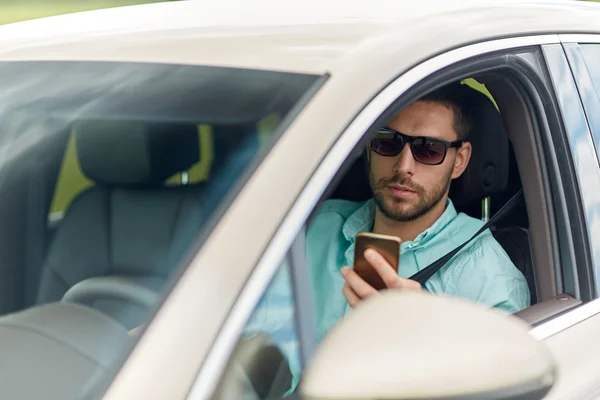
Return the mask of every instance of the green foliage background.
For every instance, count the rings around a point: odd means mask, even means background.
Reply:
[[[87,11],[97,9],[139,4],[152,3],[160,2],[166,0],[0,0],[0,25],[15,22],[44,17],[76,12]]]
[[[154,3],[164,1],[177,1],[175,0],[0,0],[0,25],[15,22],[43,17],[83,11],[87,11],[95,9],[115,7],[129,5],[149,3]],[[600,2],[600,0],[582,0],[589,1]]]

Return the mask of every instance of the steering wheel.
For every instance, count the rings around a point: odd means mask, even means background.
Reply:
[[[90,278],[77,283],[68,290],[63,296],[62,301],[74,303],[87,304],[94,300],[103,299],[109,299],[125,301],[139,305],[148,308],[152,307],[158,302],[159,294],[131,279],[124,277],[111,277],[103,276]]]

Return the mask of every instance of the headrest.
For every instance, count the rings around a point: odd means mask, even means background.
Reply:
[[[191,124],[151,123],[144,123],[124,121],[115,121],[87,120],[74,124],[77,154],[83,173],[90,179],[98,183],[109,185],[161,185],[169,177],[190,167],[199,160],[199,140],[196,126]]]
[[[486,197],[503,192],[507,186],[509,175],[509,143],[500,114],[491,100],[486,95],[472,88],[468,93],[474,115],[474,123],[468,139],[472,146],[472,155],[468,166],[462,176],[454,181],[451,186],[450,196],[457,207],[473,205]]]

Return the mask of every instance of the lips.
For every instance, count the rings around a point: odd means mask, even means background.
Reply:
[[[387,186],[388,189],[394,197],[403,198],[410,198],[416,195],[416,191],[407,186],[403,185],[392,184]]]

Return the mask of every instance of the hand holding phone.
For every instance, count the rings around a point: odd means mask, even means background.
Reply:
[[[399,265],[400,249],[401,240],[397,237],[366,232],[362,232],[356,235],[355,241],[354,270],[361,278],[375,289],[379,291],[387,288],[387,287],[380,275],[364,257],[365,251],[370,248],[378,252],[390,265],[397,273]]]

